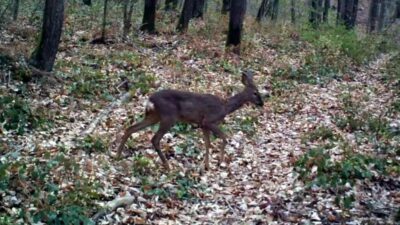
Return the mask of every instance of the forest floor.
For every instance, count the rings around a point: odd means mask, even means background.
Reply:
[[[62,82],[44,78],[26,82],[18,81],[18,75],[11,75],[11,80],[4,74],[0,89],[4,104],[19,104],[26,124],[17,123],[16,127],[7,129],[6,122],[1,125],[0,172],[0,215],[12,221],[48,221],[61,216],[81,218],[83,214],[101,224],[396,224],[399,220],[400,199],[399,154],[400,121],[398,83],[388,80],[386,67],[395,56],[391,53],[378,55],[368,62],[357,65],[343,60],[351,66],[339,74],[321,76],[316,72],[303,76],[300,72],[310,55],[315,55],[313,47],[300,39],[295,31],[283,30],[282,36],[258,34],[246,36],[241,56],[225,53],[224,36],[214,36],[211,42],[204,24],[199,23],[199,30],[182,36],[163,34],[156,36],[139,35],[126,43],[117,42],[106,45],[93,45],[88,42],[84,30],[63,37],[54,74]],[[255,70],[255,82],[261,90],[271,92],[263,108],[246,106],[228,116],[222,127],[230,139],[226,149],[228,161],[218,166],[218,139],[213,139],[213,152],[208,172],[203,170],[204,143],[200,132],[189,125],[178,124],[162,139],[162,147],[172,167],[171,171],[164,171],[150,141],[156,127],[134,134],[128,142],[122,160],[113,159],[114,152],[107,147],[128,126],[142,117],[148,95],[160,89],[167,88],[214,94],[226,98],[241,90],[240,71],[245,69]],[[9,29],[0,32],[1,43],[10,55],[15,56],[22,52],[27,53],[33,45],[15,31]],[[89,135],[84,134],[90,123],[108,106],[119,99],[128,90],[132,93],[133,99],[114,108]],[[3,108],[1,119],[14,115]],[[15,99],[12,103],[4,101],[6,95]],[[33,129],[33,121],[39,125]],[[327,60],[332,64],[341,63]],[[25,215],[18,219],[21,212]]]

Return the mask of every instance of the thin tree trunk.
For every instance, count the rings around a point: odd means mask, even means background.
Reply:
[[[336,23],[337,25],[341,24],[341,13],[343,4],[343,0],[338,0],[336,14],[337,12],[336,17]]]
[[[378,23],[378,30],[380,33],[383,29],[385,23],[386,7],[386,0],[381,0],[381,4],[380,9]]]
[[[378,14],[378,8],[379,0],[371,0],[370,7],[369,17],[368,32],[372,32],[375,31],[376,27],[377,18]]]
[[[340,21],[343,21],[347,29],[351,29],[355,27],[357,17],[358,7],[358,0],[340,0],[339,4],[337,4],[341,6],[339,7],[338,8],[338,17]]]
[[[132,24],[131,22],[133,10],[133,7],[137,0],[124,0],[124,4],[123,21],[124,26],[123,29],[123,38],[125,41],[128,35]]]
[[[277,20],[279,11],[279,0],[274,0],[273,2],[271,14],[271,20],[273,21]]]
[[[86,5],[91,6],[92,5],[91,0],[83,0],[83,3]]]
[[[330,1],[331,0],[325,0],[324,3],[323,17],[323,21],[326,23],[328,22],[329,14],[329,10],[331,6]]]
[[[102,33],[101,38],[102,42],[105,42],[106,38],[106,32],[107,16],[108,0],[104,0],[103,13],[102,29]]]
[[[62,32],[63,23],[64,19],[64,0],[53,1],[55,0],[45,0],[45,7],[44,11],[42,31],[39,45],[32,54],[30,60],[30,64],[35,67],[39,69],[47,72],[52,71],[54,64]]]
[[[223,13],[221,14],[227,14],[230,10],[231,4],[231,0],[223,0],[222,8],[221,12]]]
[[[20,0],[14,0],[13,13],[13,20],[16,21],[18,17],[19,8],[20,2]]]
[[[310,21],[311,25],[315,28],[320,24],[320,16],[319,14],[320,10],[320,6],[319,4],[320,0],[311,0],[311,6],[310,17]]]
[[[155,33],[155,18],[156,12],[157,0],[145,0],[145,5],[143,18],[142,25],[140,29],[143,31],[150,33]]]
[[[167,11],[171,10],[175,10],[177,9],[178,1],[179,0],[166,0],[165,3],[165,10]]]
[[[194,9],[194,1],[196,0],[185,0],[184,4],[179,20],[178,24],[177,29],[179,32],[184,33],[187,31],[190,19],[192,18]]]
[[[195,18],[203,18],[205,4],[205,0],[195,0],[194,3],[193,12],[192,17]]]
[[[400,19],[400,0],[397,0],[396,3],[396,8],[394,18],[396,19]]]
[[[239,54],[240,52],[241,34],[242,36],[243,23],[245,15],[247,4],[247,0],[235,0],[231,2],[229,28],[226,46],[236,46],[236,50],[235,53]]]
[[[257,14],[256,20],[257,22],[261,22],[264,17],[266,17],[270,10],[270,1],[268,0],[264,0],[262,1]]]
[[[296,8],[295,1],[296,0],[291,0],[291,11],[290,9],[291,15],[291,23],[294,24],[296,23],[296,11],[295,6]]]

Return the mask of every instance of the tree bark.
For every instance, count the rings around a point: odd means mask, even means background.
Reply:
[[[92,5],[91,0],[83,0],[83,3],[86,5],[91,6]]]
[[[273,3],[271,13],[271,20],[273,21],[277,20],[279,11],[279,0],[274,0]]]
[[[338,10],[338,20],[343,22],[347,29],[351,29],[355,27],[356,22],[358,7],[358,0],[340,0]]]
[[[132,19],[133,7],[137,0],[124,0],[123,21],[124,26],[123,27],[123,38],[125,41],[127,36],[128,36],[130,29],[132,25],[131,20]]]
[[[262,1],[257,14],[256,20],[257,22],[261,22],[263,18],[267,16],[270,11],[271,8],[270,3],[272,3],[268,0],[264,0]]]
[[[193,12],[192,17],[195,18],[203,18],[204,13],[205,1],[206,0],[195,0],[194,3]]]
[[[13,13],[13,20],[16,21],[18,17],[19,8],[20,2],[20,0],[14,0]]]
[[[369,17],[368,26],[368,32],[372,32],[375,31],[376,27],[377,18],[378,14],[378,8],[379,0],[371,0],[370,5]]]
[[[396,8],[394,18],[396,19],[400,19],[400,0],[397,0],[396,3]]]
[[[101,40],[103,42],[105,42],[106,38],[106,32],[107,18],[108,2],[108,0],[104,0],[103,13],[102,31]]]
[[[177,29],[179,32],[184,33],[187,31],[190,19],[192,18],[194,9],[194,1],[196,0],[185,0],[184,4],[179,20],[178,24]]]
[[[165,3],[165,10],[168,11],[172,10],[176,10],[178,5],[178,0],[166,0]]]
[[[230,10],[231,4],[231,0],[223,0],[222,8],[221,12],[223,13],[221,14],[227,14]]]
[[[378,31],[380,32],[382,31],[385,24],[386,7],[386,0],[380,0],[381,2],[380,10],[379,12],[378,27]]]
[[[291,11],[290,9],[291,15],[291,23],[294,24],[296,23],[296,11],[295,6],[296,8],[295,1],[296,0],[291,0]]]
[[[62,32],[63,23],[64,17],[64,0],[53,1],[55,0],[46,0],[45,5],[42,30],[40,42],[38,46],[32,54],[30,60],[30,64],[35,67],[39,69],[47,72],[52,71],[54,64]]]
[[[145,3],[144,12],[142,24],[140,30],[147,32],[152,34],[155,33],[155,18],[156,12],[157,0],[145,0]]]
[[[330,1],[331,0],[325,0],[324,3],[323,18],[323,22],[327,23],[328,22],[329,14],[329,10],[331,6]]]
[[[247,5],[247,0],[234,0],[236,1],[232,1],[231,6],[230,13],[229,28],[227,40],[226,46],[239,46],[241,42],[241,39],[243,24],[244,19]],[[240,50],[238,47],[236,53],[240,54]]]

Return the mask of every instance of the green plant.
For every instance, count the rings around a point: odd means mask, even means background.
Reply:
[[[84,150],[90,152],[94,151],[99,152],[105,152],[107,149],[107,143],[100,137],[92,136],[88,135],[80,142],[79,146]]]
[[[17,134],[22,135],[28,129],[35,129],[41,127],[45,127],[51,123],[51,120],[47,118],[43,110],[40,109],[32,110],[28,102],[21,98],[21,97],[9,95],[0,96],[0,105],[2,106],[0,109],[0,123],[4,123],[4,128],[7,130],[15,130]]]
[[[324,126],[320,126],[306,135],[302,137],[302,142],[304,143],[308,141],[315,142],[313,141],[322,140],[333,140],[333,141],[338,139],[338,136],[328,127]]]
[[[150,167],[151,165],[151,160],[146,157],[142,156],[138,156],[134,158],[133,163],[133,168],[134,174],[141,176],[145,176],[149,174],[151,169]]]
[[[33,215],[33,220],[35,223],[42,222],[46,222],[46,224],[55,225],[61,224],[82,225],[94,225],[95,223],[88,217],[84,214],[85,209],[81,207],[74,205],[66,205],[59,209],[55,210],[44,210],[37,213]]]
[[[373,175],[372,171],[377,171],[378,174],[383,174],[387,172],[389,165],[386,160],[375,157],[359,154],[348,152],[343,155],[344,159],[337,161],[333,160],[330,155],[329,150],[332,146],[325,146],[327,145],[316,148],[310,149],[307,153],[297,160],[295,164],[295,168],[298,173],[300,178],[311,186],[316,185],[325,188],[334,188],[337,190],[341,190],[344,186],[348,184],[352,186],[354,185],[356,180],[371,179]],[[341,196],[341,200],[345,206],[351,206],[351,196]]]

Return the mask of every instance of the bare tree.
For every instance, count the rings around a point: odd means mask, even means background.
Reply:
[[[371,32],[375,31],[376,27],[376,25],[378,13],[379,0],[371,0],[370,5],[369,17],[368,26],[368,32]]]
[[[296,8],[295,1],[296,0],[291,0],[291,11],[290,9],[291,15],[291,23],[294,24],[296,23],[296,11],[295,6]]]
[[[279,0],[273,0],[272,8],[271,13],[271,20],[273,21],[277,20],[279,11]]]
[[[30,60],[30,64],[39,69],[45,71],[52,71],[54,64],[62,32],[63,23],[64,19],[64,0],[53,1],[55,0],[45,0],[45,6],[43,20],[43,24],[41,34],[40,43],[32,54]]]
[[[102,34],[100,40],[101,40],[100,42],[104,43],[106,39],[106,32],[107,18],[108,4],[108,0],[104,0],[103,13],[102,31]]]
[[[221,12],[223,13],[221,14],[227,14],[230,10],[231,4],[231,0],[223,0]]]
[[[258,11],[256,19],[259,22],[261,22],[263,18],[267,16],[270,13],[271,9],[271,1],[269,0],[262,0],[261,4]]]
[[[244,19],[247,6],[247,0],[234,0],[236,1],[232,1],[231,6],[230,12],[229,29],[226,46],[236,46],[235,51],[238,55],[240,52],[240,47],[241,39],[243,24]]]
[[[330,6],[331,8],[330,0],[325,0],[324,3],[323,16],[323,20],[326,24],[328,22],[329,12]]]
[[[165,3],[165,10],[167,11],[172,10],[176,10],[178,5],[178,0],[166,0]]]
[[[354,28],[356,21],[358,9],[358,0],[339,0],[338,5],[338,22],[343,22],[347,29],[350,29]]]
[[[150,33],[155,33],[155,18],[156,12],[157,0],[145,0],[145,3],[144,12],[142,24],[140,30]]]
[[[18,17],[19,8],[20,2],[20,0],[14,0],[13,11],[13,20],[16,21]]]
[[[185,0],[184,4],[179,20],[177,28],[178,31],[183,33],[187,31],[190,19],[192,18],[194,9],[195,0]]]
[[[386,7],[386,0],[380,0],[380,8],[378,22],[378,31],[381,32],[385,24]]]
[[[193,12],[192,17],[195,18],[203,18],[204,11],[205,7],[205,0],[195,0],[194,3]]]
[[[123,25],[124,23],[123,30],[123,38],[125,41],[127,36],[128,36],[130,29],[132,25],[131,20],[133,11],[133,7],[137,0],[124,0],[123,15]]]

